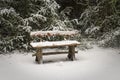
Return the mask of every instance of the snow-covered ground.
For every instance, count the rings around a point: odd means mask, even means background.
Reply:
[[[17,52],[13,53],[15,54],[5,55],[0,55],[0,80],[120,80],[120,51],[119,49],[115,49],[109,48],[110,49],[105,48],[93,47],[95,48],[83,51],[79,50],[79,53],[77,54],[76,55],[77,60],[75,61],[70,61],[66,60],[66,54],[58,55],[56,55],[44,56],[44,64],[36,64],[34,61],[34,57],[30,56],[33,54],[31,53],[27,53],[21,54]]]

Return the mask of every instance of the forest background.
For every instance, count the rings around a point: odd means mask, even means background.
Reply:
[[[29,51],[31,48],[29,44],[31,40],[29,34],[31,31],[42,30],[78,30],[80,35],[77,36],[76,39],[86,46],[87,46],[88,41],[91,41],[96,43],[101,46],[119,48],[120,46],[120,0],[0,0],[0,53],[5,52],[7,52],[15,50],[21,50]]]

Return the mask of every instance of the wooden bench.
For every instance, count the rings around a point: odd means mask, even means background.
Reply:
[[[79,33],[76,31],[34,31],[36,32],[32,32],[31,31],[30,36],[34,38],[35,37],[41,37],[39,38],[54,36],[64,36],[64,38],[65,40],[57,41],[44,41],[40,40],[40,42],[31,42],[30,44],[33,48],[37,49],[37,52],[34,54],[32,55],[37,57],[36,58],[35,61],[38,63],[42,63],[42,61],[43,55],[54,54],[68,53],[68,59],[70,60],[74,60],[75,58],[75,53],[78,51],[75,51],[75,47],[80,44],[78,41],[74,40],[67,40],[65,39],[69,39],[68,38],[77,34]],[[44,53],[42,49],[44,48],[48,48],[61,47],[65,47],[63,46],[68,46],[69,50],[68,48],[68,52],[52,52]]]

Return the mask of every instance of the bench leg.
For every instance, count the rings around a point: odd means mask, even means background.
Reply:
[[[42,48],[38,48],[40,49],[37,49],[36,57],[35,61],[39,64],[42,63]]]
[[[68,59],[73,61],[75,58],[75,46],[69,46],[69,48]]]

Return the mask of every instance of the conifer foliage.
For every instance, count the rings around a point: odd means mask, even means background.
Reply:
[[[71,30],[76,29],[80,31],[81,36],[83,36],[87,38],[92,38],[102,45],[110,47],[120,47],[120,0],[0,0],[0,51],[5,52],[6,52],[18,49],[22,49],[29,50],[30,48],[30,38],[29,34],[31,31],[40,30]],[[81,39],[79,36],[76,38]]]
[[[38,30],[68,30],[68,26],[70,28],[72,28],[72,25],[64,13],[59,14],[58,12],[58,8],[61,7],[55,2],[57,1],[51,0],[1,0],[0,3],[0,51],[6,52],[11,51],[17,49],[23,49],[27,50],[31,47],[29,45],[30,41],[30,37],[29,34],[31,31]]]
[[[61,6],[60,11],[65,9],[67,7],[71,7],[71,11],[69,15],[68,15],[71,19],[72,17],[72,21],[74,25],[74,29],[75,28],[81,31],[81,33],[84,37],[88,38],[92,38],[98,40],[98,44],[99,42],[102,46],[113,47],[120,47],[120,32],[119,34],[120,28],[120,0],[68,0],[70,1],[64,0],[56,0],[62,7]]]

